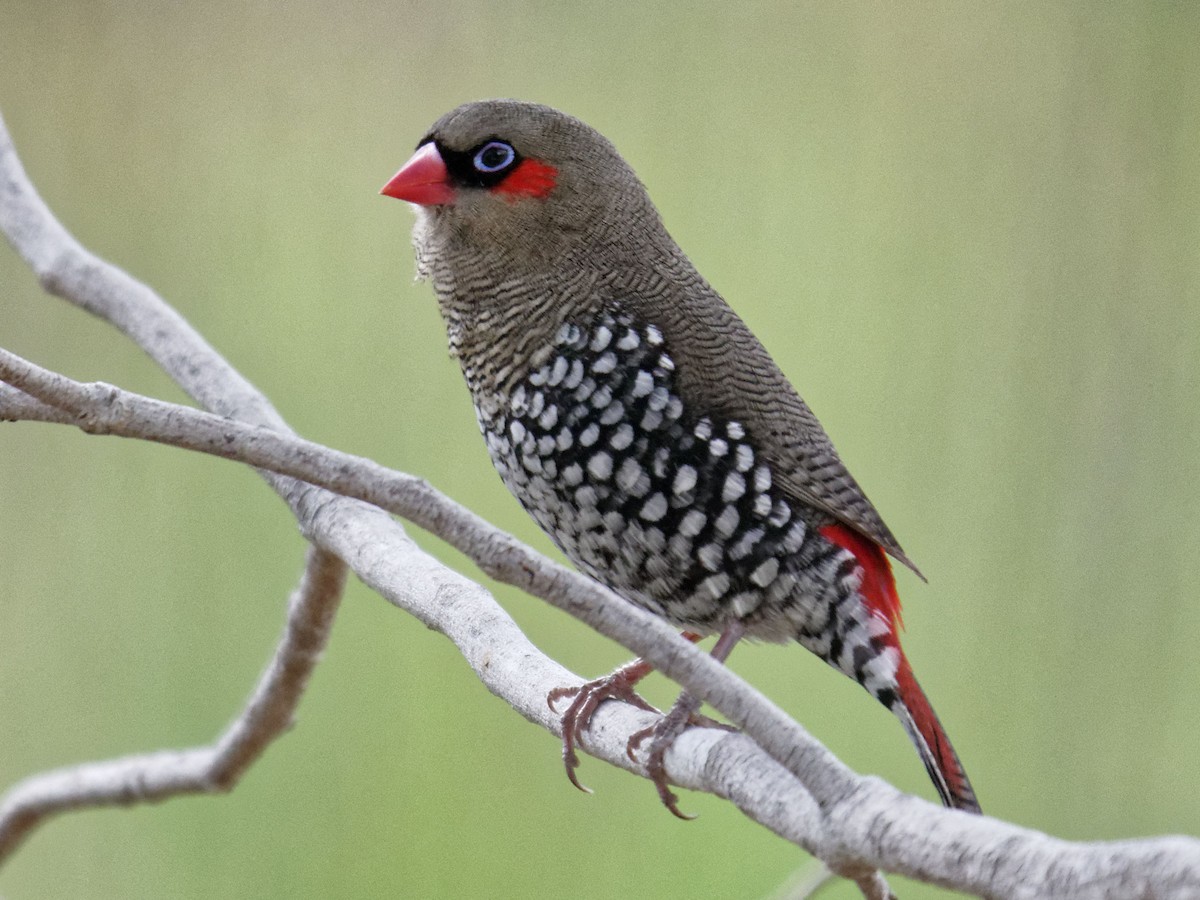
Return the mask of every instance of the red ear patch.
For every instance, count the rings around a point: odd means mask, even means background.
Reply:
[[[872,611],[884,617],[890,624],[894,635],[903,626],[900,603],[890,563],[883,549],[877,544],[842,524],[831,524],[820,529],[820,533],[828,540],[853,554],[863,570],[862,582],[859,590]]]
[[[535,159],[527,158],[521,161],[511,173],[491,190],[513,201],[526,197],[546,198],[554,188],[557,180],[557,168]]]

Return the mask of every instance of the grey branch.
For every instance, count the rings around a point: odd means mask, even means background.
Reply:
[[[399,525],[377,509],[265,470],[264,477],[289,505],[308,539],[350,565],[364,582],[453,641],[487,687],[528,718],[557,733],[559,723],[544,701],[550,688],[583,681],[543,655],[525,637],[484,588],[447,569],[418,548]],[[52,215],[26,176],[4,125],[0,120],[0,228],[48,291],[92,313],[125,333],[194,399],[211,411],[253,425],[291,434],[270,403],[150,288],[85,250]],[[702,669],[712,662],[660,622],[633,610],[594,583],[546,561],[472,515],[433,508],[429,516],[449,515],[438,532],[447,535],[481,526],[488,533],[482,555],[489,560],[488,569],[554,598],[570,610],[591,609],[605,634],[655,646],[652,655],[666,672],[683,669],[670,658],[677,653]],[[738,771],[738,762],[757,751],[744,737],[739,751],[709,751],[712,739],[698,745],[707,752],[668,761],[668,770],[679,784],[730,798],[752,817],[796,843],[814,849],[820,842],[820,816],[801,785],[769,764],[747,778]],[[601,712],[583,749],[610,762],[634,770],[624,751],[628,735],[648,725],[646,715],[619,708]],[[23,391],[26,396],[3,395],[41,421],[60,421],[63,400],[48,404]],[[90,804],[122,802],[116,786],[107,795],[90,794]],[[844,871],[859,880],[869,868],[851,862]],[[737,695],[739,680],[725,683]],[[47,814],[56,810],[44,795]],[[51,388],[43,397],[57,397]]]
[[[48,816],[78,808],[156,801],[179,794],[229,791],[269,744],[290,726],[294,710],[325,645],[345,585],[346,568],[339,559],[313,547],[303,577],[290,602],[285,631],[274,656],[244,711],[212,746],[176,752],[165,751],[76,766],[38,774],[15,785],[0,803],[0,861],[11,854],[26,836]]]
[[[582,682],[532,645],[484,588],[423,553],[384,510],[393,511],[465,551],[486,573],[543,598],[633,650],[728,717],[743,734],[691,728],[666,756],[669,775],[677,784],[728,798],[751,817],[856,881],[867,898],[889,896],[878,869],[985,896],[1061,898],[1190,897],[1200,895],[1200,841],[1182,837],[1096,844],[1068,843],[996,820],[949,811],[901,793],[877,778],[857,776],[768,700],[659,622],[587,579],[538,555],[415,478],[294,437],[270,404],[149,288],[84,250],[55,220],[29,183],[0,122],[0,226],[48,290],[112,323],[157,361],[208,413],[140,397],[109,386],[78,384],[5,353],[0,363],[8,388],[0,391],[0,418],[72,423],[92,433],[116,434],[181,446],[254,465],[291,507],[306,536],[316,547],[298,597],[319,576],[340,596],[340,558],[371,588],[452,640],[486,686],[524,716],[557,735],[560,724],[544,700],[550,688]],[[334,599],[295,659],[282,648],[246,711],[215,748],[136,757],[35,776],[12,789],[0,806],[0,834],[14,822],[88,804],[129,802],[197,789],[196,771],[224,786],[231,782],[290,717],[290,707],[269,700],[282,681],[297,698],[337,606]],[[627,736],[648,724],[651,716],[620,704],[604,704],[585,738],[584,750],[617,765],[639,771],[624,753]],[[130,776],[155,793],[130,793]],[[273,677],[275,667],[299,677]]]

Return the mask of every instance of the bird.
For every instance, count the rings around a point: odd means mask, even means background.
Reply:
[[[692,641],[717,634],[712,655],[723,662],[740,638],[798,643],[858,683],[900,719],[946,807],[980,812],[971,782],[900,646],[901,610],[889,556],[921,575],[843,463],[825,431],[757,337],[698,271],[668,232],[643,183],[609,140],[583,121],[545,105],[510,98],[468,102],[438,118],[381,194],[409,202],[416,211],[413,240],[418,278],[430,282],[445,324],[450,354],[461,367],[491,461],[508,489],[574,565],[627,601],[677,626]],[[563,752],[568,774],[577,788],[575,746],[599,704],[615,698],[652,710],[632,687],[653,668],[639,659],[608,676],[551,693],[550,704],[573,699],[563,718]],[[685,693],[659,725],[630,739],[630,757],[650,737],[648,770],[667,808],[682,817],[662,766],[665,749],[696,716],[699,702]]]

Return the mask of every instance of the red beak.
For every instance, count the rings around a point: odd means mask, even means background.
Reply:
[[[379,193],[383,195],[425,206],[447,204],[454,202],[456,192],[444,162],[434,142],[430,141],[420,147],[412,157],[384,186]]]

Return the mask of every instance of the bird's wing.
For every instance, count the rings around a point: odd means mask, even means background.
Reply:
[[[879,544],[887,553],[923,578],[838,455],[823,427],[749,328],[699,275],[681,279],[677,271],[665,290],[649,302],[636,295],[631,299],[636,313],[660,325],[676,363],[678,379],[685,405],[740,422],[755,439],[758,453],[771,463],[776,483],[797,500],[821,511]]]

